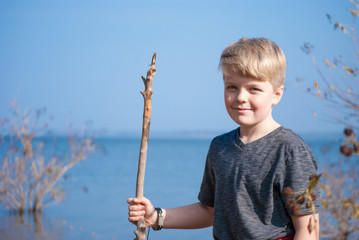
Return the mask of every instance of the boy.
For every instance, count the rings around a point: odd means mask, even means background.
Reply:
[[[311,232],[307,230],[312,211],[303,205],[294,213],[287,203],[288,197],[284,190],[291,188],[294,192],[306,190],[310,176],[316,173],[317,166],[311,151],[301,138],[290,130],[283,127],[272,118],[272,107],[280,102],[283,93],[286,68],[286,60],[282,51],[276,44],[265,38],[243,38],[239,41],[234,42],[225,48],[220,59],[220,66],[223,73],[225,105],[229,116],[239,125],[237,129],[217,137],[212,140],[208,153],[198,203],[171,209],[155,209],[150,201],[145,198],[129,198],[129,222],[136,223],[144,216],[147,226],[155,229],[170,228],[192,229],[213,226],[213,233],[214,239],[253,239],[257,240],[272,239],[288,239],[303,240],[318,239],[319,233],[319,215],[315,213],[316,223],[316,230]],[[317,210],[319,206],[318,197],[314,202]],[[313,193],[320,194],[318,185]]]

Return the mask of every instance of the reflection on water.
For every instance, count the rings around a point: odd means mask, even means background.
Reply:
[[[27,240],[31,239],[38,240],[53,240],[62,239],[62,234],[64,230],[63,226],[60,222],[54,224],[50,221],[47,220],[45,216],[41,213],[26,213],[22,214],[16,213],[9,213],[4,215],[0,219],[0,235],[1,240]]]

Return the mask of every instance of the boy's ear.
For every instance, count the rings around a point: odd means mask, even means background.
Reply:
[[[285,86],[281,86],[279,87],[278,87],[276,91],[274,93],[272,104],[272,106],[277,105],[280,101],[283,95],[284,87]]]

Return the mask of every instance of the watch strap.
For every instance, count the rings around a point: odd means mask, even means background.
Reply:
[[[155,208],[156,212],[157,210],[158,216],[158,223],[157,227],[153,227],[152,229],[156,231],[158,231],[162,229],[164,220],[163,216],[163,212],[161,208]]]

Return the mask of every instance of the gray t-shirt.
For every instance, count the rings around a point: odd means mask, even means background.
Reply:
[[[287,187],[292,187],[294,192],[305,190],[308,186],[309,176],[316,173],[317,167],[314,157],[310,149],[299,136],[290,130],[283,127],[279,127],[267,135],[246,145],[239,139],[239,128],[217,137],[212,140],[208,154],[200,192],[198,197],[201,203],[207,206],[214,207],[213,232],[214,239],[228,240],[233,239],[251,239],[260,240],[280,238],[294,232],[290,211],[286,206],[286,199],[282,191]],[[319,205],[319,183],[314,191],[317,197],[314,204],[318,211]],[[312,212],[303,204],[299,215],[308,214]]]

